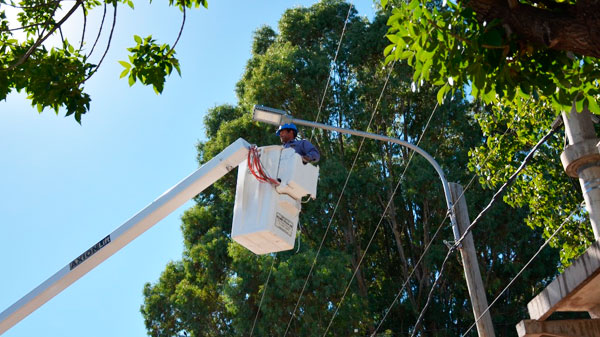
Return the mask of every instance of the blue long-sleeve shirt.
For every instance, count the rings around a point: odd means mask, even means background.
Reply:
[[[311,162],[315,162],[319,161],[320,157],[320,153],[313,144],[306,140],[298,140],[294,139],[283,144],[283,148],[293,148],[299,155],[308,157]]]

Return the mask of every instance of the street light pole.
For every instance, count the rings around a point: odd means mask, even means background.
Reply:
[[[438,174],[443,186],[448,211],[451,221],[455,244],[459,242],[461,235],[456,213],[460,213],[463,232],[469,226],[469,221],[466,204],[460,185],[454,183],[451,189],[439,164],[427,152],[415,145],[398,139],[356,130],[336,127],[329,125],[298,119],[290,115],[286,111],[263,106],[258,105],[254,106],[253,120],[279,126],[286,123],[293,123],[304,126],[332,131],[398,144],[411,149],[423,156],[434,168]],[[476,325],[480,337],[495,337],[492,321],[489,312],[483,314],[488,305],[482,280],[477,261],[472,235],[469,233],[465,238],[464,242],[457,246],[464,261],[463,265],[475,318],[481,318]],[[459,207],[455,210],[455,201]]]
[[[442,169],[432,156],[416,145],[398,139],[371,133],[356,130],[337,127],[325,124],[298,119],[290,115],[285,111],[255,104],[253,118],[254,120],[278,126],[287,123],[293,123],[304,126],[332,131],[387,142],[395,143],[413,150],[425,158],[434,168],[438,174],[443,186],[444,194],[451,222],[455,242],[458,242],[461,236],[457,223],[454,208],[453,200],[449,186]]]

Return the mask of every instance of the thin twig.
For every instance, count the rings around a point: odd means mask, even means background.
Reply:
[[[64,47],[65,41],[63,34],[62,29],[61,27],[60,27],[58,29],[60,34],[61,40]]]
[[[182,6],[183,16],[183,18],[181,26],[177,37],[173,45],[170,49],[168,53],[167,52],[166,57],[168,57],[173,53],[178,42],[182,34],[184,27],[186,19],[186,7],[184,3]]]
[[[15,31],[22,30],[33,27],[45,25],[45,23],[35,23],[37,24],[33,24],[20,27],[3,30],[0,30],[1,31]]]
[[[90,74],[81,82],[79,84],[86,82],[98,69],[102,63],[110,47],[115,26],[116,22],[117,14],[117,5],[116,1],[113,5],[114,10],[113,17],[113,21],[110,33],[108,42],[105,51],[98,64]]]
[[[102,32],[107,10],[107,5],[105,1],[104,4],[104,9],[102,18],[100,26],[97,37],[92,47],[90,52],[87,57],[89,58],[92,54],[98,42]]]
[[[82,6],[83,16],[83,21],[84,19],[82,34],[79,50],[80,51],[82,50],[84,42],[85,37],[85,33],[87,24],[87,16],[85,6]]]

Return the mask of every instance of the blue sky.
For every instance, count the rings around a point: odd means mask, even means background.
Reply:
[[[216,105],[236,102],[234,90],[250,54],[252,32],[265,23],[274,27],[285,9],[299,5],[309,6],[316,1],[285,0],[269,1],[209,1],[209,9],[189,10],[184,33],[176,49],[182,65],[182,76],[173,75],[168,81],[162,96],[155,95],[152,89],[137,84],[129,88],[126,79],[118,80],[122,68],[116,61],[126,59],[126,48],[133,45],[133,33],[143,37],[151,34],[161,42],[173,44],[181,22],[181,13],[156,0],[151,6],[144,2],[137,3],[134,11],[120,5],[116,27],[116,37],[99,72],[86,83],[86,90],[93,98],[90,111],[79,125],[70,117],[57,116],[49,110],[39,114],[21,94],[13,94],[0,104],[0,311],[4,310],[127,220],[197,168],[195,144],[204,137],[203,116],[208,109]],[[189,202],[183,206],[5,333],[5,337],[56,336],[146,336],[139,308],[143,301],[142,290],[144,283],[156,281],[167,262],[180,259],[183,248],[179,216],[193,204]],[[356,4],[360,14],[373,17],[372,0],[363,0]],[[91,17],[88,23],[88,37],[94,35],[92,21],[99,17]],[[78,37],[77,23],[64,29]],[[69,38],[74,45],[77,38]]]

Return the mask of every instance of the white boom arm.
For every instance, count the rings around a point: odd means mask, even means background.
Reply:
[[[103,238],[56,273],[1,313],[0,314],[0,334],[2,334],[49,300],[122,248],[186,202],[194,197],[241,163],[247,156],[250,144],[240,137],[220,153],[203,165],[197,170],[167,191],[107,236]]]

